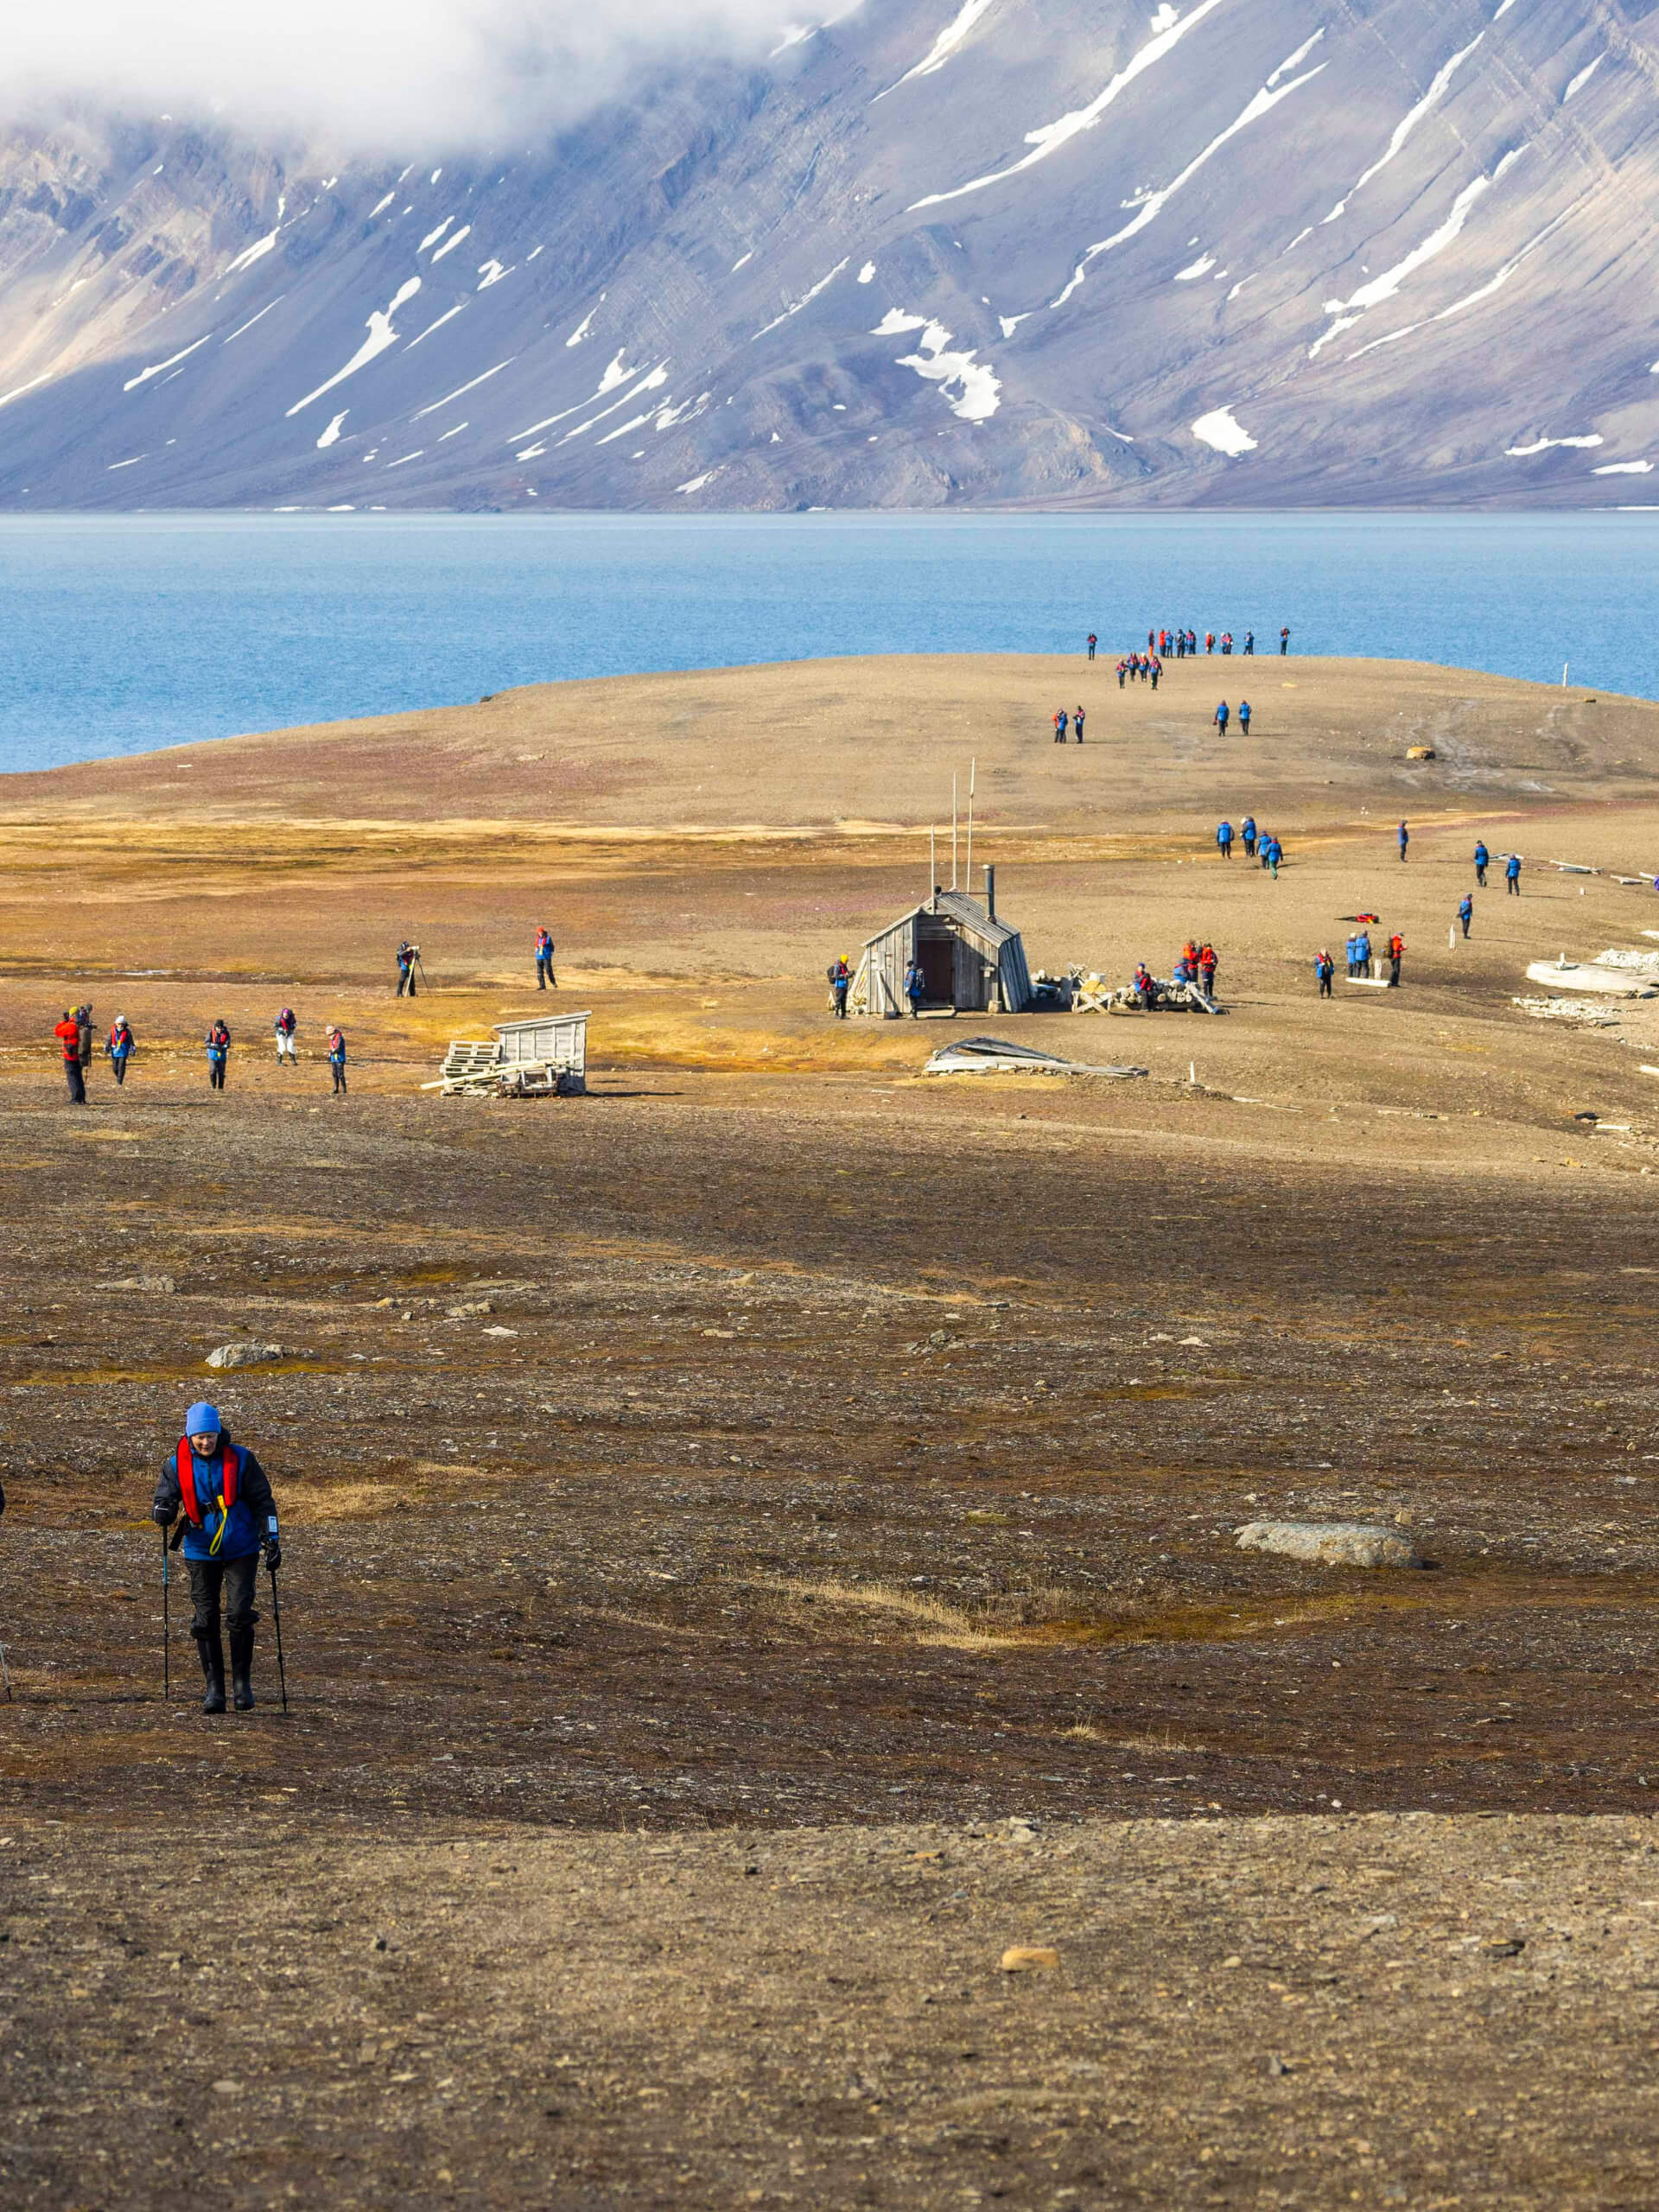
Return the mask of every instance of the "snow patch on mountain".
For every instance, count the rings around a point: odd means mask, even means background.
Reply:
[[[1065,304],[1083,282],[1090,260],[1115,249],[1148,226],[1168,204],[1224,146],[1300,88],[1321,73],[1326,65],[1322,63],[1277,86],[1262,86],[1236,118],[1198,153],[1167,187],[1147,194],[1132,219],[1114,234],[1087,247],[1066,286],[1051,305],[1056,308]]]
[[[936,73],[943,67],[993,4],[993,0],[965,0],[956,16],[938,34],[927,54],[893,85],[874,97],[877,101],[916,79]]]
[[[227,277],[245,270],[274,250],[282,229],[286,201],[285,195],[278,198],[276,224],[270,233],[257,240],[231,262],[223,273]]]
[[[1452,54],[1436,73],[1425,93],[1397,124],[1382,156],[1370,165],[1321,220],[1326,225],[1338,219],[1345,211],[1351,199],[1397,157],[1421,122],[1439,106],[1459,67],[1479,46],[1485,35],[1483,30],[1471,42]]]
[[[816,283],[801,296],[786,306],[784,311],[753,334],[751,342],[758,341],[801,312],[822,294],[847,267],[850,259],[849,256],[843,257],[828,274]]]
[[[1096,126],[1102,117],[1135,80],[1173,51],[1180,41],[1220,4],[1222,0],[1202,0],[1185,16],[1165,21],[1162,10],[1157,19],[1164,23],[1088,105],[1025,134],[1025,143],[1034,149],[1013,164],[912,202],[910,212],[947,202],[980,191],[1028,170],[1051,156],[1077,135]]]
[[[410,418],[412,422],[418,421],[451,404],[454,400],[489,381],[511,365],[514,357],[511,356],[447,394],[443,398],[421,408]]]
[[[1592,448],[1599,447],[1605,442],[1600,433],[1554,438],[1543,435],[1525,444],[1516,444],[1504,448],[1506,457],[1529,457],[1552,448]]]
[[[398,310],[421,290],[421,279],[416,276],[404,281],[385,310],[372,310],[367,320],[368,337],[342,368],[285,411],[289,418],[363,368],[398,341],[392,321]]]
[[[989,420],[1001,404],[1001,383],[990,365],[978,362],[976,348],[950,350],[952,334],[937,321],[925,321],[917,353],[897,358],[897,365],[910,368],[925,379],[938,384],[947,405],[959,419],[976,423]],[[918,327],[924,319],[902,317],[896,320],[891,313],[883,327],[895,330]]]
[[[162,362],[145,367],[137,374],[124,382],[122,388],[124,392],[135,390],[182,362],[208,342],[213,333],[209,333]]]
[[[1207,412],[1192,423],[1191,428],[1193,435],[1203,443],[1228,457],[1236,458],[1257,448],[1257,441],[1247,432],[1236,418],[1230,408],[1223,407]]]

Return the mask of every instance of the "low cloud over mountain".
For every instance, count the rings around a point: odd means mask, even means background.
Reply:
[[[1368,11],[1302,0],[1042,6],[1025,0],[870,0],[851,15],[753,44],[759,18],[739,5],[682,16],[672,55],[644,8],[634,51],[597,40],[594,69],[627,73],[628,97],[575,99],[559,135],[529,134],[535,71],[454,70],[457,133],[416,99],[373,126],[404,133],[392,156],[320,106],[303,121],[350,151],[294,154],[294,101],[273,85],[270,122],[134,119],[158,76],[108,83],[96,108],[38,107],[0,143],[0,500],[13,506],[214,505],[481,507],[1357,503],[1659,503],[1659,339],[1651,303],[1659,56],[1649,19],[1605,0],[1391,0]],[[373,94],[369,46],[330,46],[318,10],[315,66]],[[199,119],[215,73],[177,65],[193,95]],[[334,10],[355,38],[374,17]]]

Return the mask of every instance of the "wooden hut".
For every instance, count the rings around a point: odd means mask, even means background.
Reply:
[[[579,1092],[585,1090],[587,1010],[495,1025],[493,1033],[499,1040],[496,1066],[503,1074],[513,1078],[517,1088],[525,1092],[561,1088]]]
[[[905,970],[914,961],[925,977],[924,1009],[1018,1014],[1031,1006],[1033,995],[1020,934],[995,918],[994,871],[988,867],[983,905],[965,891],[936,889],[928,901],[903,915],[866,943],[849,996],[850,1011],[875,1017],[896,1017],[910,1011],[904,988]]]

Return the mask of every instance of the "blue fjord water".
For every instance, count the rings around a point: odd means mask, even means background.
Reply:
[[[1091,627],[1113,652],[1164,624],[1255,632],[1262,652],[1288,622],[1294,651],[1429,659],[1554,683],[1568,661],[1573,684],[1659,696],[1659,512],[1561,515],[1239,514],[925,516],[829,513],[786,516],[136,515],[0,518],[0,768],[24,770],[291,724],[457,702],[520,683],[577,677],[856,653],[1076,651]]]

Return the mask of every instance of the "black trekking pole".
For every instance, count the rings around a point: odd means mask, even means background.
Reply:
[[[276,1570],[266,1560],[272,1597],[274,1623],[283,1709],[285,1717],[289,1712],[280,1616],[280,1606]]]
[[[168,1530],[162,1526],[160,1529],[162,1553],[164,1701],[170,1701],[170,1647],[168,1592],[169,1576],[168,1549]]]

